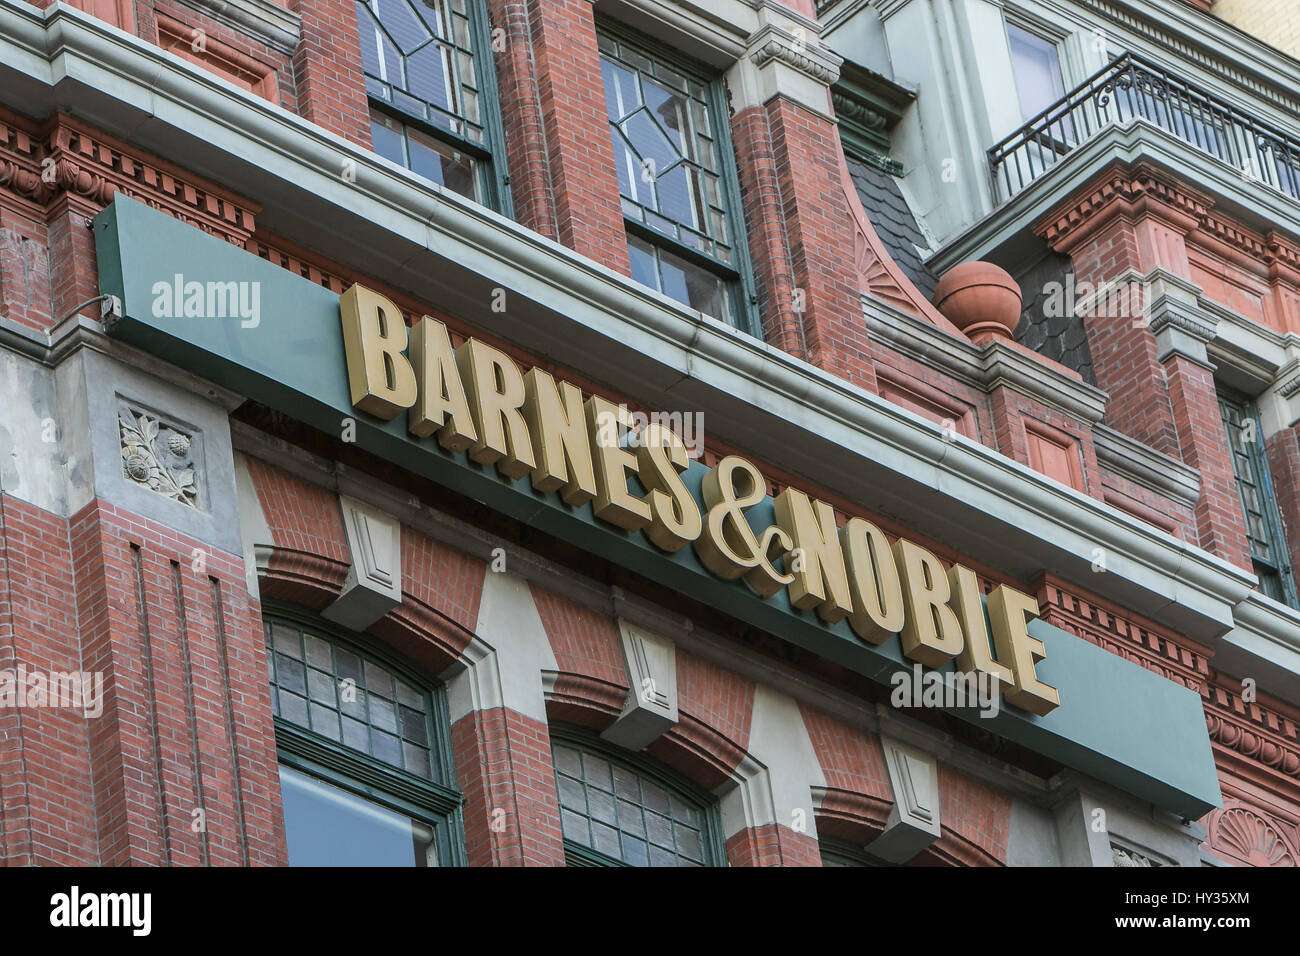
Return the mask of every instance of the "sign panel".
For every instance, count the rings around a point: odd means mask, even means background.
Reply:
[[[915,673],[974,674],[992,682],[1004,707],[946,706],[963,719],[1188,818],[1198,818],[1221,801],[1199,695],[1036,618],[1035,599],[1007,586],[980,596],[973,573],[957,565],[947,572],[928,550],[902,538],[891,546],[871,523],[855,518],[838,530],[827,506],[792,490],[769,498],[758,469],[737,455],[709,467],[689,458],[667,428],[628,434],[626,410],[535,370],[521,370],[505,355],[473,339],[453,351],[442,324],[425,317],[408,334],[394,305],[359,285],[340,295],[121,195],[94,220],[101,290],[121,298],[124,313],[110,334],[336,436],[350,418],[356,443],[371,453],[875,680],[901,689]]]

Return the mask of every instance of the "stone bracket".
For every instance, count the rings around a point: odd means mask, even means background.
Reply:
[[[1161,294],[1150,303],[1149,328],[1156,338],[1157,360],[1163,362],[1172,354],[1178,354],[1200,365],[1211,366],[1206,345],[1217,336],[1218,321],[1195,304],[1186,302],[1167,294]]]
[[[890,738],[882,736],[881,741],[886,767],[894,795],[894,805],[887,820],[884,832],[865,848],[870,854],[888,862],[902,863],[911,859],[939,838],[941,831],[936,757]]]
[[[671,641],[655,635],[621,617],[618,621],[621,645],[629,687],[628,697],[620,716],[600,735],[606,740],[634,751],[642,750],[679,721],[678,711],[675,646]]]
[[[398,604],[402,600],[401,527],[397,520],[370,506],[346,496],[340,496],[339,501],[351,564],[340,595],[321,615],[327,619],[356,630],[361,630],[373,623]]]

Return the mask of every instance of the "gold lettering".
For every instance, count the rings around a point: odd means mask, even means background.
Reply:
[[[1045,659],[1045,649],[1042,642],[1030,636],[1027,630],[1028,620],[1040,615],[1036,598],[1002,585],[993,590],[987,597],[988,611],[998,658],[1009,663],[1013,675],[1014,687],[1005,691],[1005,699],[1010,703],[1041,717],[1056,708],[1060,702],[1056,688],[1038,681],[1035,672],[1035,662]]]
[[[592,396],[585,404],[587,426],[592,450],[597,492],[593,510],[596,516],[628,531],[639,531],[651,522],[651,509],[647,502],[629,491],[627,483],[628,473],[638,474],[638,457],[621,446],[621,436],[629,418],[627,409],[598,396]]]
[[[689,466],[689,457],[683,442],[673,431],[658,424],[651,424],[642,432],[636,454],[641,482],[649,489],[648,500],[653,518],[643,531],[655,546],[674,554],[701,534],[702,519],[699,507],[680,475]]]
[[[407,330],[400,310],[389,299],[358,284],[354,284],[340,296],[340,310],[351,401],[355,407],[384,420],[391,420],[417,400],[417,386],[415,374],[403,352],[407,345]]]
[[[725,579],[744,577],[753,589],[767,598],[794,581],[793,575],[780,572],[772,563],[773,552],[784,555],[793,545],[789,535],[778,526],[769,527],[759,539],[745,517],[745,510],[766,498],[765,482],[759,470],[751,463],[738,456],[727,456],[707,473],[701,486],[706,510],[703,532],[694,542],[697,555],[709,570]]]
[[[860,518],[850,518],[840,532],[841,544],[846,561],[852,595],[853,611],[849,618],[850,626],[859,637],[873,644],[880,644],[901,630],[904,624],[905,612],[902,586],[892,550],[884,533],[872,523]]]
[[[963,636],[960,624],[947,602],[950,596],[949,582],[939,559],[927,550],[900,537],[895,541],[893,550],[904,592],[905,620],[900,635],[903,654],[928,667],[940,667],[963,649]]]
[[[534,367],[524,375],[525,397],[523,413],[528,423],[537,452],[538,463],[531,476],[532,485],[538,492],[547,493],[560,489],[561,498],[571,506],[580,507],[597,496],[597,485],[588,436],[581,390],[565,380],[557,385],[551,374]]]
[[[481,464],[494,464],[505,477],[516,479],[534,469],[535,463],[527,425],[520,411],[525,399],[523,378],[513,360],[500,350],[472,338],[466,340],[455,352],[457,364],[471,404],[471,413],[480,439],[469,449],[469,458]]]
[[[949,603],[957,615],[965,635],[965,644],[957,659],[957,668],[967,673],[977,671],[988,673],[994,678],[1000,694],[1012,686],[1014,678],[1011,669],[993,658],[977,576],[972,570],[955,563],[949,568],[948,577],[952,596]]]
[[[801,491],[787,487],[775,498],[774,507],[776,522],[790,537],[801,560],[788,562],[787,567],[794,574],[789,589],[791,604],[802,610],[817,609],[818,616],[828,623],[835,623],[852,613],[852,599],[833,510],[829,504],[820,500],[812,501]]]
[[[449,451],[458,452],[468,449],[477,441],[478,435],[457,366],[449,335],[444,324],[425,315],[411,330],[409,355],[418,384],[417,398],[409,413],[408,430],[417,437],[425,437],[436,432],[439,443]]]

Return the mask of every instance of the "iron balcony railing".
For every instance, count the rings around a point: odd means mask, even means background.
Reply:
[[[1233,166],[1241,177],[1261,182],[1295,199],[1300,199],[1300,138],[1258,120],[1209,92],[1134,54],[1124,54],[987,151],[995,187],[1001,200],[1007,200],[1108,127],[1142,119],[1200,150]]]

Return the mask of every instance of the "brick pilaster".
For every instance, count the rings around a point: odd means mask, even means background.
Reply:
[[[458,782],[464,798],[463,815],[468,863],[472,866],[563,866],[564,857],[549,733],[546,724],[507,708],[500,707],[467,713],[452,725],[452,747]]]
[[[527,0],[522,4],[530,38],[532,77],[524,78],[524,85],[506,94],[508,98],[528,97],[535,81],[546,163],[533,154],[513,163],[512,192],[546,226],[546,192],[549,188],[558,240],[565,245],[623,274],[631,273],[604,92],[591,0]],[[525,135],[534,135],[536,122],[521,115],[518,122],[525,122]],[[503,86],[509,88],[513,66],[507,62],[502,74]],[[516,0],[496,4],[504,16]],[[526,177],[520,184],[513,181],[516,168]],[[537,148],[537,143],[523,142],[524,150]],[[549,186],[544,180],[549,165]]]
[[[1172,353],[1165,359],[1163,368],[1182,460],[1200,473],[1201,489],[1195,511],[1200,547],[1248,570],[1252,567],[1228,440],[1219,407],[1212,370],[1178,353]]]
[[[289,8],[301,16],[301,39],[293,59],[293,67],[297,77],[299,110],[303,118],[368,149],[372,145],[368,104],[365,86],[355,5],[352,0],[291,0]]]
[[[779,95],[764,104],[771,146],[793,282],[790,311],[801,321],[801,349],[806,360],[874,392],[877,388],[874,364],[862,314],[854,257],[855,237],[841,178],[839,140],[833,122]],[[770,276],[769,305],[776,304],[775,314],[763,321],[789,341],[791,321],[786,311],[779,243],[762,241],[758,251],[772,261],[755,264]],[[775,210],[762,194],[748,208],[765,217]],[[749,180],[759,185],[767,175],[760,161],[748,174]],[[751,220],[750,227],[775,233],[779,225]],[[752,130],[761,136],[761,124],[751,123]]]

